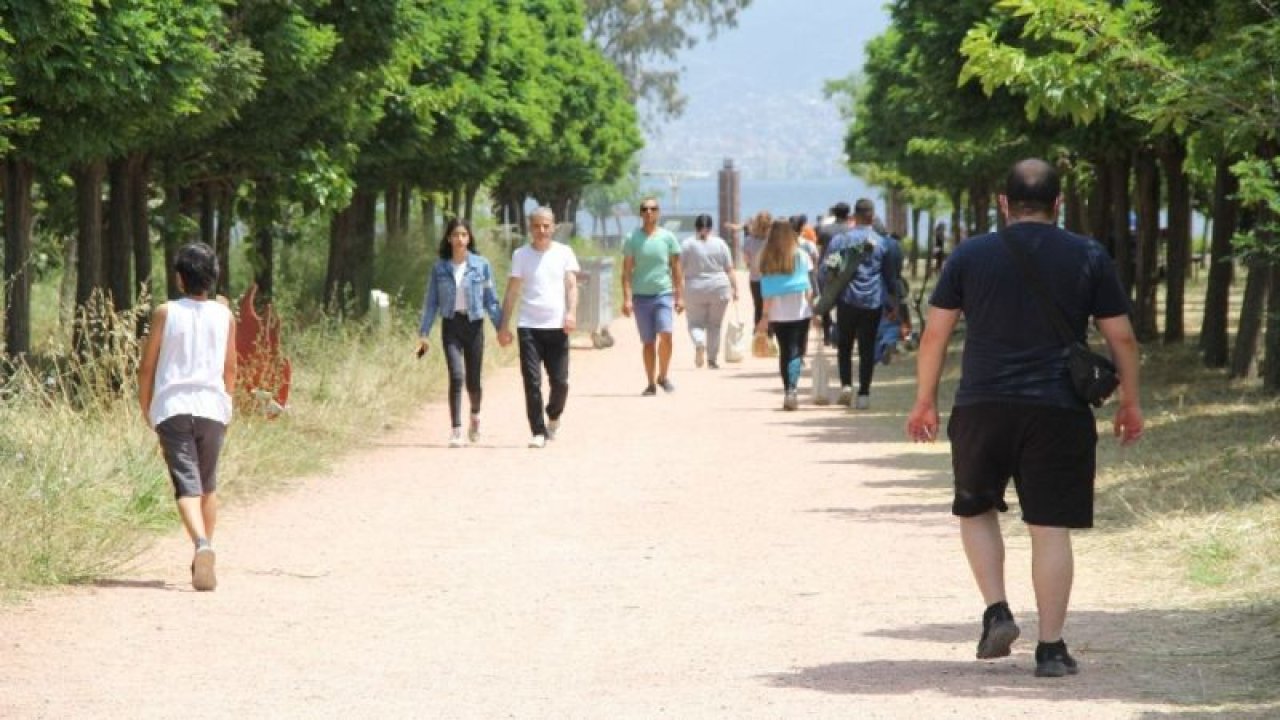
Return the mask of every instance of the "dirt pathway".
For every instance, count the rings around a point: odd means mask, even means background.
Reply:
[[[646,399],[633,326],[617,320],[613,349],[573,351],[570,400],[560,438],[544,451],[528,449],[518,374],[513,368],[488,375],[483,447],[448,450],[446,408],[431,404],[391,435],[356,452],[330,475],[306,479],[288,493],[226,512],[218,533],[220,589],[212,594],[191,593],[185,567],[186,541],[176,531],[144,557],[135,571],[96,586],[67,589],[0,613],[0,718],[225,718],[236,717],[609,718],[1133,718],[1171,711],[1188,718],[1203,670],[1149,661],[1156,651],[1129,643],[1128,634],[1161,624],[1160,611],[1135,609],[1127,591],[1092,558],[1082,558],[1069,637],[1084,667],[1079,677],[1051,682],[1032,678],[1031,642],[1021,641],[1012,659],[972,661],[980,604],[964,564],[948,509],[946,450],[901,443],[901,424],[912,390],[907,362],[880,371],[870,412],[803,406],[798,413],[781,413],[775,361],[755,359],[717,371],[694,370],[688,337],[677,335],[676,393]],[[1010,598],[1028,639],[1036,633],[1024,541],[1010,546]]]

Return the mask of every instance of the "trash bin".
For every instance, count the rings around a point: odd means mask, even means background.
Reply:
[[[610,257],[584,258],[580,261],[580,270],[578,274],[578,288],[579,294],[576,319],[578,330],[590,333],[593,346],[598,349],[612,347],[614,340],[606,328],[612,319],[612,284],[614,259]]]

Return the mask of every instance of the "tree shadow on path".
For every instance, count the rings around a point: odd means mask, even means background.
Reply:
[[[1213,609],[1191,610],[1134,609],[1111,612],[1092,610],[1072,611],[1068,640],[1081,665],[1081,675],[1060,680],[1036,679],[1032,673],[1035,624],[1023,619],[1023,635],[1012,658],[993,661],[957,660],[869,660],[818,665],[762,676],[771,686],[850,695],[908,695],[919,692],[938,692],[959,698],[985,698],[1005,694],[1028,698],[1174,704],[1189,708],[1186,715],[1147,714],[1143,717],[1228,717],[1252,718],[1275,717],[1280,704],[1280,684],[1273,679],[1280,666],[1276,643],[1260,640],[1275,637],[1275,619],[1280,602],[1246,611]],[[977,619],[963,624],[929,624],[876,631],[872,636],[961,646],[967,656],[977,638]]]

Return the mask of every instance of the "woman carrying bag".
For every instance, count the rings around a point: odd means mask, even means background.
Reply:
[[[705,364],[712,369],[718,369],[722,325],[726,309],[731,299],[736,302],[738,293],[731,252],[723,239],[711,233],[713,224],[710,215],[702,214],[695,219],[696,235],[685,240],[682,246],[680,265],[683,271],[684,285],[684,299],[689,332],[695,347],[695,365],[700,368]]]

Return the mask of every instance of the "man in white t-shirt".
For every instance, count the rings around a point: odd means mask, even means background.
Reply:
[[[507,347],[514,339],[509,326],[519,300],[516,330],[528,419],[532,435],[528,447],[541,448],[555,436],[568,395],[569,333],[575,330],[578,295],[576,275],[580,268],[573,250],[567,245],[553,241],[554,214],[548,207],[539,207],[529,215],[531,242],[513,252],[510,274],[503,303],[502,320],[498,330],[499,344]],[[541,370],[545,365],[550,385],[550,395],[544,411],[541,386]]]

